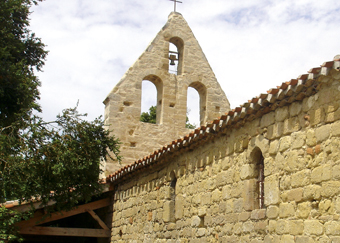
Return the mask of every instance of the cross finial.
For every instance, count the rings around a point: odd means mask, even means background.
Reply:
[[[173,0],[169,0],[174,2],[174,12],[176,12],[176,3],[178,2],[179,3],[183,3],[181,1]]]

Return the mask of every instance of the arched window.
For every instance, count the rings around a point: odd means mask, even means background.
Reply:
[[[256,183],[254,194],[254,204],[255,208],[260,209],[264,208],[264,178],[264,159],[263,155],[261,151],[257,146],[253,151],[251,155],[253,164],[254,172]]]
[[[162,122],[162,113],[161,115],[162,108],[163,86],[162,80],[158,77],[154,75],[149,75],[144,78],[142,82],[141,107],[141,120],[144,116],[145,114],[143,113],[148,113],[150,116],[151,121],[147,121],[143,120],[145,122],[147,122],[159,124]],[[150,107],[154,107],[154,109],[150,109]],[[156,114],[156,118],[154,117]]]
[[[256,168],[258,172],[257,185],[258,183],[257,189],[258,203],[259,209],[265,208],[264,207],[264,158],[262,154],[262,152],[258,161]]]
[[[173,170],[170,174],[171,181],[170,182],[170,201],[171,199],[170,206],[170,218],[172,222],[175,222],[175,217],[176,199],[176,187],[177,179],[175,174]]]
[[[199,96],[199,111],[198,109],[199,115],[199,125],[203,125],[206,121],[206,97],[207,91],[206,86],[199,82],[194,82],[190,84],[188,88],[188,94],[189,92],[189,88],[192,88],[196,90]],[[193,103],[188,99],[191,97],[187,97],[187,107],[191,107],[189,106],[189,103]]]
[[[197,127],[200,125],[200,98],[199,94],[196,89],[192,88],[193,87],[188,87],[187,94],[187,121],[186,126],[188,129],[188,123]]]
[[[147,80],[143,80],[142,82],[142,86],[141,105],[141,114],[144,112],[149,112],[151,106],[157,107],[157,90],[155,85],[151,82]]]
[[[172,73],[177,75],[181,75],[182,73],[183,53],[183,49],[184,45],[182,39],[181,39],[178,37],[174,37],[169,40],[169,70],[168,68],[169,73]]]

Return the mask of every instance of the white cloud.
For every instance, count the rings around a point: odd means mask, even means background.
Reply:
[[[311,68],[319,65],[340,53],[339,43],[340,1],[330,0],[319,1],[309,0],[247,0],[239,1],[211,0],[182,0],[183,4],[178,4],[177,10],[181,12],[196,36],[233,108],[262,93],[273,87],[307,72]],[[39,74],[42,83],[41,92],[41,102],[45,119],[52,120],[56,114],[65,108],[74,106],[79,98],[81,112],[89,112],[89,119],[102,115],[104,110],[102,102],[126,71],[135,61],[166,22],[168,15],[173,8],[172,2],[165,0],[138,1],[134,0],[117,1],[107,0],[48,0],[31,9],[35,12],[31,15],[31,29],[40,37],[50,51],[43,73]]]

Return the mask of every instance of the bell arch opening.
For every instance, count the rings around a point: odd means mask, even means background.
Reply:
[[[183,55],[184,43],[182,39],[178,37],[172,37],[169,41],[169,51],[168,55],[169,61],[169,67],[168,71],[173,74],[180,75],[182,74],[183,59]]]
[[[198,108],[199,108],[198,112],[199,116],[199,125],[202,126],[206,121],[206,110],[207,90],[205,85],[199,82],[194,82],[190,84],[188,88],[187,95],[189,92],[189,88],[192,88],[196,90],[198,94],[199,98],[199,103]],[[190,102],[191,104],[191,100],[188,99],[191,98],[187,96],[187,109],[189,104]],[[194,103],[193,101],[192,103]]]
[[[162,115],[161,113],[162,109],[163,87],[163,83],[161,79],[155,75],[149,75],[144,77],[142,81],[141,96],[141,116],[140,121],[149,123],[160,124],[162,121]]]
[[[186,126],[187,128],[191,128],[190,124],[196,127],[198,127],[200,124],[200,97],[198,92],[195,88],[189,87],[188,86],[187,95],[187,117]]]

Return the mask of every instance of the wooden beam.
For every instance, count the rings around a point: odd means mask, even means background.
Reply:
[[[110,230],[107,226],[96,213],[92,210],[88,210],[88,212],[99,224],[102,228],[106,230]]]
[[[58,220],[69,217],[75,215],[87,212],[90,210],[94,210],[105,207],[110,205],[110,201],[109,197],[104,199],[100,200],[82,205],[81,205],[74,209],[69,211],[64,211],[60,212],[52,213],[50,217],[47,217],[43,220],[42,221],[43,216],[39,215],[32,218],[26,221],[22,221],[16,224],[19,228],[21,228],[38,225],[49,222]]]
[[[77,228],[68,228],[54,227],[50,227],[35,226],[31,227],[28,227],[21,230],[20,229],[20,234],[25,235],[35,235],[56,236],[64,236],[83,237],[89,237],[106,238],[111,236],[111,234],[110,230],[99,229]]]

